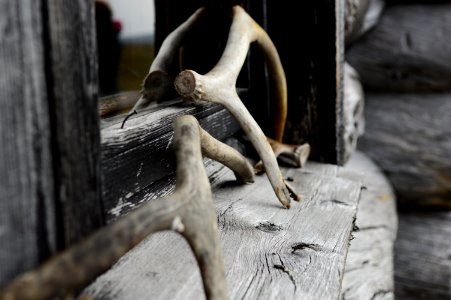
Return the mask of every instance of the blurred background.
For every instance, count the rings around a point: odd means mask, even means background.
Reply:
[[[154,48],[155,14],[153,1],[143,0],[131,0],[127,1],[115,0],[110,0],[106,1],[96,1],[96,11],[97,33],[99,57],[99,72],[100,94],[103,96],[123,91],[139,90],[143,79],[148,71],[154,55]]]

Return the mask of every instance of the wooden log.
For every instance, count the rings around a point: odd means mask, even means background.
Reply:
[[[294,186],[304,191],[304,201],[287,210],[274,203],[270,185],[265,176],[259,176],[253,185],[240,186],[230,183],[234,180],[233,173],[214,164],[206,168],[210,176],[217,213],[230,297],[234,299],[335,299],[339,296],[346,255],[361,188],[361,184],[355,181],[357,174],[347,171],[335,166],[310,163],[303,169],[284,169],[284,173]],[[175,235],[170,233],[163,233],[153,236],[125,256],[108,272],[96,280],[84,293],[100,299],[202,299],[202,284],[193,257],[187,256],[188,245]]]
[[[451,213],[434,211],[426,212],[403,212],[399,214],[399,226],[398,237],[395,246],[395,269],[396,299],[403,300],[431,299],[442,300],[447,300],[451,298],[451,239],[449,238],[451,234]]]
[[[351,156],[355,151],[359,137],[363,134],[365,129],[364,106],[364,94],[360,79],[356,71],[347,63],[344,64],[344,88],[343,111],[343,122],[344,128],[343,132],[344,146],[344,160],[348,161]]]
[[[345,0],[345,41],[347,46],[356,40],[374,26],[379,20],[381,14],[385,5],[384,0]]]
[[[54,187],[49,110],[46,87],[43,36],[41,4],[33,0],[17,1],[12,0],[0,2],[0,67],[2,71],[0,75],[0,213],[0,287],[18,274],[35,266],[38,262],[51,254],[56,248],[55,214],[54,207]]]
[[[359,147],[375,161],[387,175],[393,185],[399,200],[414,202],[422,204],[451,206],[451,107],[450,94],[367,94],[365,115],[366,121],[366,133],[360,141]]]
[[[346,300],[394,299],[394,247],[397,229],[397,214],[395,197],[391,185],[378,167],[366,156],[359,152],[355,152],[347,164],[345,169],[358,172],[364,188],[361,192],[356,218],[352,241],[348,252],[340,299]]]
[[[451,30],[451,2],[432,5],[400,5],[387,7],[378,25],[367,35],[349,49],[347,53],[347,59],[360,75],[363,85],[368,89],[385,91],[446,91],[451,89],[451,44],[448,32]]]

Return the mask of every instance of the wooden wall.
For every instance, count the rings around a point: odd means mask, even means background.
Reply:
[[[0,238],[0,285],[4,284],[18,274],[33,267],[56,251],[79,239],[103,223],[100,201],[101,190],[99,154],[100,150],[97,108],[96,51],[94,31],[93,2],[67,0],[25,1],[5,0],[0,5],[0,108]]]

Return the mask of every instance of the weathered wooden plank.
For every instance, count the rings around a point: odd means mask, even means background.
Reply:
[[[394,246],[397,229],[397,217],[395,197],[390,184],[377,166],[366,156],[356,151],[347,164],[345,169],[354,171],[358,174],[365,188],[361,192],[353,235],[353,239],[348,252],[340,299],[347,300],[394,299]]]
[[[396,298],[402,300],[430,299],[443,300],[451,299],[451,212],[410,212],[402,212],[399,216],[399,228],[398,237],[395,246],[395,272]]]
[[[231,299],[336,299],[339,295],[347,250],[361,188],[360,184],[355,181],[356,174],[341,173],[337,166],[308,164],[305,170],[285,169],[284,173],[303,194],[305,200],[300,204],[296,204],[288,211],[272,200],[275,196],[265,175],[256,178],[255,184],[243,186],[233,184],[234,176],[229,170],[210,164],[207,169],[211,178],[221,235],[222,245]],[[100,299],[203,299],[203,295],[199,272],[192,256],[188,254],[188,245],[175,234],[168,233],[154,235],[124,257],[107,273],[100,277],[84,293]]]
[[[239,126],[230,114],[222,106],[202,103],[197,105],[184,102],[179,99],[163,103],[156,108],[151,108],[128,121],[124,129],[119,129],[124,115],[103,120],[102,128],[102,170],[104,181],[104,191],[103,204],[104,210],[108,212],[107,219],[117,216],[115,208],[120,203],[132,203],[136,204],[140,202],[140,192],[150,185],[171,175],[175,176],[175,158],[171,149],[172,133],[172,123],[178,115],[192,114],[197,118],[204,129],[220,140],[229,137],[239,130]],[[164,185],[159,187],[164,189]]]
[[[44,66],[44,48],[42,44],[42,18],[40,2],[28,0],[18,2],[12,0],[0,2],[0,76],[0,245],[0,285],[3,285],[18,274],[33,267],[56,249],[55,218],[53,200],[53,179],[51,149],[51,133],[49,129],[49,117]]]
[[[101,205],[100,154],[100,137],[97,94],[97,69],[94,9],[94,2],[81,0],[46,0],[44,4],[46,15],[48,33],[47,38],[47,82],[51,112],[51,123],[54,139],[53,150],[55,178],[58,180],[56,192],[61,217],[60,226],[62,238],[60,242],[62,247],[78,240],[103,224],[103,213]]]
[[[389,6],[386,10],[377,26],[367,35],[349,49],[347,53],[347,59],[360,75],[364,86],[369,89],[388,91],[445,91],[451,89],[451,45],[449,35],[451,28],[451,3],[443,3],[441,4],[417,4]]]
[[[451,196],[451,94],[367,94],[365,114],[366,120],[366,133],[359,142],[359,147],[377,163],[387,175],[401,201],[413,201],[421,204],[440,205],[450,206]]]

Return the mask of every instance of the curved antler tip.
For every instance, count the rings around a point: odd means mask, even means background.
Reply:
[[[195,72],[191,70],[185,70],[180,73],[175,79],[174,84],[175,88],[179,95],[183,97],[183,98],[187,98],[191,100],[200,100],[202,96],[203,92],[202,85],[198,77],[199,75]]]

